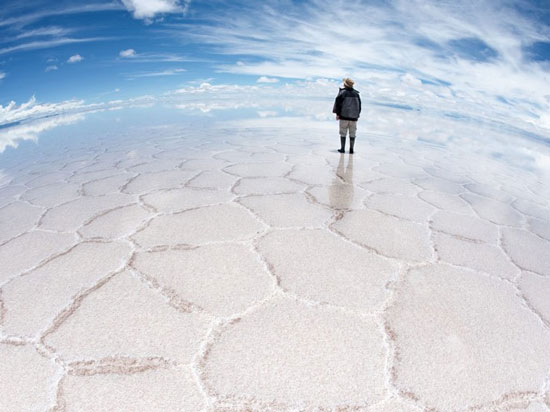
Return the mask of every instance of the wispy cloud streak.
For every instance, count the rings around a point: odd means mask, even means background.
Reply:
[[[127,49],[119,52],[119,61],[138,63],[142,63],[177,62],[207,62],[214,63],[214,60],[208,60],[203,58],[195,57],[184,56],[173,53],[153,53],[149,52],[141,53],[137,52],[133,49]]]
[[[23,13],[15,17],[11,17],[0,19],[0,27],[12,26],[13,27],[23,27],[27,25],[43,19],[47,17],[84,13],[105,11],[114,10],[122,10],[125,8],[118,2],[114,1],[107,3],[94,3],[62,8],[45,9],[38,12],[27,13]]]
[[[111,40],[111,37],[90,37],[88,38],[62,38],[50,40],[34,41],[13,46],[2,48],[0,50],[0,55],[2,55],[18,51],[39,49],[50,48],[54,47],[68,44],[90,42]]]
[[[61,37],[65,36],[74,32],[75,30],[71,28],[67,28],[56,26],[50,26],[48,27],[44,27],[25,31],[15,36],[16,40],[32,37]]]
[[[129,78],[130,79],[146,77],[154,77],[171,76],[181,74],[185,72],[186,72],[186,70],[182,68],[179,68],[175,69],[170,69],[161,71],[149,72],[138,73],[130,75]]]

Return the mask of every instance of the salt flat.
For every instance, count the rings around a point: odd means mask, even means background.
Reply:
[[[548,172],[490,154],[499,150],[499,140],[492,140],[490,150],[472,150],[469,146],[419,143],[382,131],[360,130],[354,156],[337,154],[335,129],[300,130],[284,125],[278,128],[228,124],[214,129],[155,129],[43,151],[6,163],[0,194],[0,411],[550,411],[550,187]],[[535,143],[523,141],[517,150],[538,149]]]

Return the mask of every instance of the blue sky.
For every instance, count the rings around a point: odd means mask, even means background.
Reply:
[[[294,1],[274,0],[261,1],[119,0],[97,0],[85,3],[80,1],[4,0],[0,10],[0,104],[5,113],[9,103],[24,104],[33,96],[42,104],[78,99],[90,103],[163,94],[203,84],[250,85],[271,89],[297,83],[292,93],[301,93],[303,82],[315,82],[320,79],[338,81],[345,76],[353,76],[366,95],[391,95],[409,105],[429,93],[436,98],[456,99],[468,104],[508,104],[520,108],[523,114],[550,128],[550,117],[545,117],[550,107],[550,3],[546,0],[485,0],[475,1],[395,0],[349,1],[327,0]],[[418,91],[423,86],[432,88]]]

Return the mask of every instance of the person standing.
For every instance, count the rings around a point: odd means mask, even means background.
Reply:
[[[354,154],[354,145],[356,136],[357,122],[360,116],[361,108],[361,100],[358,91],[353,88],[354,84],[353,80],[349,78],[343,78],[343,85],[345,87],[339,89],[339,92],[334,102],[333,111],[336,115],[336,119],[339,120],[339,127],[341,147],[337,152],[344,153],[345,149],[346,136],[349,130],[350,146],[349,154]]]

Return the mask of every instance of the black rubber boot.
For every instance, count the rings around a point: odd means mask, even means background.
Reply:
[[[345,153],[345,148],[346,136],[340,136],[341,146],[341,148],[337,151],[340,153]]]
[[[349,153],[352,154],[354,153],[354,149],[355,137],[350,137],[350,149]]]

